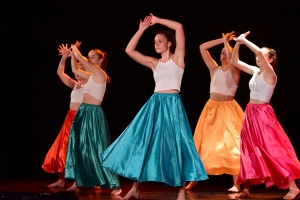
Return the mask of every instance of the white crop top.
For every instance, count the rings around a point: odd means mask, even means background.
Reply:
[[[153,73],[154,78],[155,82],[155,90],[153,91],[158,91],[175,89],[179,91],[180,91],[181,83],[184,70],[177,65],[171,58],[166,63],[159,61]]]
[[[106,79],[104,83],[99,84],[94,81],[91,74],[88,80],[84,87],[84,93],[87,93],[91,95],[98,100],[102,102],[106,89]]]
[[[258,67],[255,67],[252,78],[250,79],[249,86],[250,90],[251,90],[250,94],[250,98],[262,101],[269,102],[271,98],[276,84],[272,86],[273,85],[269,85],[264,81],[263,74],[259,74],[260,70]]]
[[[231,96],[235,96],[235,93],[238,87],[234,81],[231,74],[230,69],[223,71],[220,66],[219,68],[216,69],[211,79],[210,88],[210,93],[218,93]]]
[[[78,90],[77,87],[78,83],[77,85],[76,83],[71,93],[71,102],[69,103],[76,103],[74,102],[82,103],[83,99],[83,95],[84,95],[83,91],[83,87],[80,87]]]

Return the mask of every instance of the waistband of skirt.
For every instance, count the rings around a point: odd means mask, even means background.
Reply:
[[[166,93],[154,92],[154,95],[161,96],[180,96],[179,93]]]
[[[96,107],[101,107],[101,105],[94,104],[90,104],[82,102],[81,105],[81,106],[85,106]]]

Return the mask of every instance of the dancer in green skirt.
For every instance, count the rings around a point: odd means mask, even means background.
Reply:
[[[78,109],[71,128],[68,146],[65,173],[65,177],[77,181],[68,190],[76,191],[78,190],[77,186],[83,186],[92,187],[99,186],[102,188],[114,189],[110,195],[119,195],[121,192],[118,175],[115,174],[101,166],[102,161],[100,155],[111,143],[108,124],[104,113],[101,107],[101,105],[106,89],[106,85],[109,81],[109,77],[105,72],[107,57],[106,53],[97,49],[91,50],[88,55],[88,62],[81,54],[76,46],[72,44],[72,60],[71,62],[73,74],[74,73],[88,80],[84,87],[84,93],[83,102]],[[77,59],[89,72],[81,71],[76,65],[75,59]]]

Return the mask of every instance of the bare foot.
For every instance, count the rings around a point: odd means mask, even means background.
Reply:
[[[190,190],[191,189],[198,184],[196,183],[198,182],[192,181],[185,187],[186,190]]]
[[[243,191],[239,193],[234,197],[239,198],[246,198],[250,196],[250,194],[247,190],[243,190]]]
[[[94,190],[101,190],[101,186],[94,186]]]
[[[121,188],[114,188],[112,192],[111,193],[112,196],[116,196],[121,194],[122,192]]]
[[[235,186],[231,187],[229,190],[228,188],[228,192],[238,193],[239,192],[239,188]]]
[[[132,187],[128,193],[127,193],[125,197],[124,197],[120,199],[126,200],[130,200],[128,199],[134,198],[138,199],[139,197],[139,189],[138,189],[134,187],[133,188]]]
[[[180,189],[178,195],[177,200],[185,200],[185,190],[184,189]]]
[[[68,191],[79,192],[79,188],[77,186],[75,182],[74,182],[72,186],[65,190]]]
[[[288,193],[282,198],[284,199],[291,200],[295,198],[298,194],[299,193],[299,189],[297,188],[290,188]]]
[[[58,181],[51,184],[46,187],[53,188],[57,188],[55,187],[60,188],[64,187],[64,180],[60,179]]]

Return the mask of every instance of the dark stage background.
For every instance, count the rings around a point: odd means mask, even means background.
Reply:
[[[139,27],[139,21],[151,12],[156,16],[181,22],[185,28],[186,40],[186,68],[183,78],[181,95],[193,132],[202,109],[209,97],[209,88],[210,80],[209,73],[199,53],[199,45],[210,40],[220,38],[222,32],[236,31],[236,36],[250,30],[249,40],[261,47],[266,46],[274,48],[279,56],[277,73],[278,81],[271,103],[279,120],[290,138],[299,156],[300,150],[298,137],[300,119],[299,115],[300,53],[299,1],[285,0],[280,1],[272,0],[237,0],[165,1],[127,0],[87,1],[75,2],[68,1],[13,1],[0,3],[1,65],[1,117],[0,140],[0,178],[19,177],[36,177],[45,175],[41,168],[45,156],[60,130],[69,106],[71,90],[62,84],[56,73],[57,67],[60,60],[57,50],[58,45],[62,43],[72,44],[77,40],[82,40],[81,52],[85,56],[92,47],[102,49],[108,53],[108,73],[111,77],[111,82],[108,86],[102,106],[107,117],[113,141],[122,132],[153,93],[154,82],[151,70],[138,64],[126,55],[124,51],[127,44]],[[155,52],[153,42],[156,31],[168,28],[156,24],[147,30],[142,37],[137,49],[147,55],[159,57]],[[251,76],[243,73],[235,98],[244,110],[249,99],[248,82]],[[240,60],[255,65],[254,54],[247,48],[243,46],[240,51]],[[219,55],[223,46],[219,45],[210,51],[214,59],[220,64]],[[70,64],[68,59],[66,72],[71,75]]]

